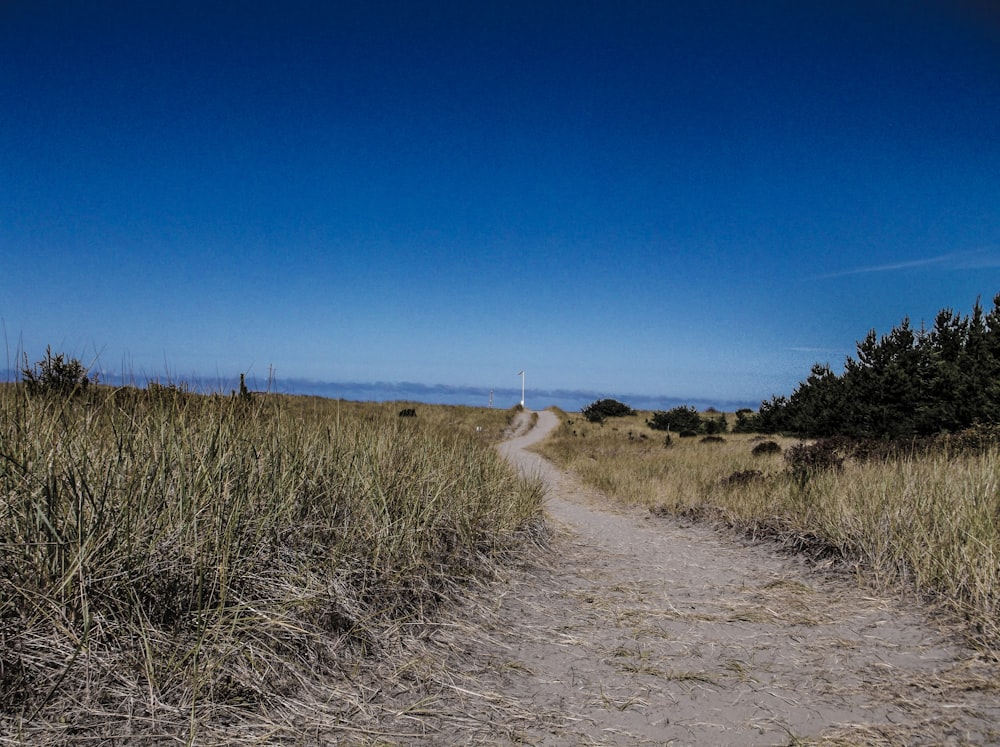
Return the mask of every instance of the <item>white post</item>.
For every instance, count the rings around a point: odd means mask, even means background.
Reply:
[[[522,393],[521,404],[522,408],[524,407],[525,399],[525,377],[524,370],[521,370],[518,375],[522,377]]]

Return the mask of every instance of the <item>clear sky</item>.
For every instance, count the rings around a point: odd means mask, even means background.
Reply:
[[[108,370],[163,377],[252,375],[322,382],[413,382],[430,386],[518,389],[523,368],[529,388],[751,403],[791,391],[817,361],[839,367],[871,327],[885,333],[907,315],[918,325],[946,306],[967,313],[978,295],[988,305],[1000,288],[1000,20],[994,3],[969,0],[770,0],[378,1],[3,0],[0,4],[0,309],[10,358],[21,349],[37,360],[48,344]]]

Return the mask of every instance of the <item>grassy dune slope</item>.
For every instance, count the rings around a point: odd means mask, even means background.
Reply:
[[[78,396],[28,396],[21,385],[0,385],[0,721],[3,740],[56,743],[88,738],[208,741],[296,734],[294,704],[314,722],[325,707],[333,724],[357,707],[350,686],[331,698],[351,659],[390,656],[395,642],[465,584],[489,575],[510,551],[540,527],[541,486],[518,478],[492,449],[511,413],[478,409],[416,406],[418,417],[398,417],[398,405],[367,405],[281,396],[227,397],[191,395],[168,388],[146,391],[93,388]]]

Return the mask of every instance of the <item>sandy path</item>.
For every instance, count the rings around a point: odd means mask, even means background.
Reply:
[[[841,739],[843,744],[1000,744],[1000,696],[987,685],[993,673],[901,601],[873,598],[845,579],[822,574],[766,546],[746,546],[707,527],[656,518],[643,513],[608,510],[607,502],[527,448],[559,424],[556,415],[546,410],[533,430],[501,445],[501,452],[524,472],[541,474],[549,487],[547,509],[557,527],[551,564],[505,597],[498,613],[511,671],[520,673],[506,684],[550,718],[549,728],[518,735],[531,744],[790,744],[796,739]]]
[[[935,745],[1000,744],[1000,698],[997,665],[982,662],[931,623],[920,609],[901,600],[872,597],[842,576],[815,570],[767,545],[750,546],[706,526],[653,517],[647,512],[622,510],[527,449],[558,424],[553,412],[540,412],[535,429],[525,417],[520,433],[499,448],[518,469],[542,476],[548,485],[547,508],[555,532],[548,550],[536,552],[506,578],[483,589],[428,630],[410,663],[390,676],[395,693],[380,687],[373,703],[383,715],[373,743],[452,745],[807,745]]]

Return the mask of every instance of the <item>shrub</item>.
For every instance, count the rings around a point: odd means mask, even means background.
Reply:
[[[683,432],[691,431],[696,434],[702,432],[704,428],[704,424],[700,415],[692,406],[679,406],[667,411],[660,411],[654,412],[653,416],[647,420],[647,425],[654,430],[673,431]]]
[[[717,418],[710,418],[703,421],[703,427],[706,434],[718,434],[728,432],[728,424],[725,415],[720,413]]]
[[[757,416],[748,408],[742,408],[736,411],[736,421],[733,427],[733,433],[750,433],[758,430]]]
[[[593,402],[580,411],[589,422],[603,422],[606,418],[613,417],[622,417],[636,415],[635,410],[625,404],[613,399],[604,399]]]
[[[770,441],[764,441],[754,446],[751,453],[756,456],[768,455],[782,452],[781,451],[781,447],[777,442],[768,440]]]
[[[88,370],[78,359],[73,358],[67,359],[64,354],[53,354],[50,346],[47,346],[45,357],[33,366],[29,366],[27,354],[24,355],[25,364],[21,371],[22,377],[29,393],[35,395],[55,393],[69,395],[84,392],[91,383],[97,384],[97,376],[90,377]]]
[[[416,412],[415,408],[405,408],[399,411],[398,416],[402,418],[409,418],[416,417]]]
[[[700,439],[700,443],[725,443],[726,439],[720,436],[716,435],[706,435]]]
[[[800,443],[790,448],[785,455],[785,460],[792,473],[800,482],[804,482],[817,473],[827,471],[839,471],[843,466],[844,458],[840,453],[841,442],[834,439],[824,439],[811,444]]]
[[[938,441],[942,442],[956,453],[971,454],[984,453],[990,449],[995,448],[1000,441],[1000,427],[996,424],[977,424],[972,427],[952,435],[939,437]]]

